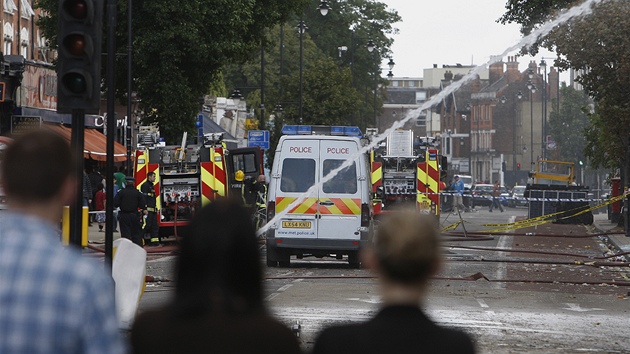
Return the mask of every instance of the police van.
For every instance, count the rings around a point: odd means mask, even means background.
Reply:
[[[367,154],[356,155],[362,147],[361,132],[358,127],[302,126],[285,126],[282,131],[284,135],[280,139],[276,149],[268,192],[268,221],[276,215],[283,215],[270,225],[266,235],[267,266],[289,266],[292,255],[298,258],[309,256],[321,257],[332,256],[342,260],[345,255],[350,265],[356,267],[360,266],[358,252],[371,239],[373,231],[373,216],[369,160]],[[342,169],[331,179],[322,183],[322,179],[354,156],[350,165]]]

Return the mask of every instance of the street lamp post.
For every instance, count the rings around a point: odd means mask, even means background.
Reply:
[[[303,122],[303,35],[307,28],[301,17],[298,26],[300,47],[299,48],[299,107],[299,123],[302,124]]]
[[[546,144],[547,144],[546,138],[547,130],[546,124],[547,110],[547,101],[546,97],[547,85],[547,76],[546,69],[547,65],[544,59],[541,59],[539,66],[543,70],[542,87],[542,130],[542,149],[541,151],[542,159],[547,159],[547,148]]]
[[[535,85],[532,83],[531,78],[533,77],[533,73],[531,69],[529,71],[530,79],[528,82],[527,86],[530,91],[530,147],[530,170],[534,170],[533,149],[533,134],[534,136],[533,129],[533,94],[535,93],[536,89]]]

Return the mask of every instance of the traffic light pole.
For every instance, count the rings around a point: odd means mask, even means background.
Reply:
[[[116,0],[107,0],[107,25],[108,29],[107,36],[107,77],[106,81],[108,89],[107,92],[107,113],[108,117],[107,121],[106,154],[107,158],[106,169],[106,201],[107,199],[106,208],[105,243],[105,268],[111,272],[113,256],[113,232],[114,224],[113,203],[114,195],[113,190],[114,180],[113,176],[114,170],[114,139],[116,128],[116,120],[110,118],[115,117],[115,71],[114,73],[116,45],[115,38],[117,9]]]
[[[82,215],[83,211],[83,189],[84,177],[83,173],[84,167],[84,158],[83,154],[84,148],[84,138],[85,114],[83,109],[73,109],[71,115],[72,122],[71,145],[74,151],[76,160],[75,164],[76,168],[75,174],[76,182],[76,201],[70,210],[70,232],[69,243],[77,247],[81,248],[83,221]]]

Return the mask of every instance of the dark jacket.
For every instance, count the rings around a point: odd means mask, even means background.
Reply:
[[[178,319],[173,317],[168,309],[145,311],[136,318],[131,333],[132,352],[136,354],[147,353],[155,354],[166,353],[228,353],[251,354],[300,354],[300,349],[297,339],[290,329],[280,322],[263,313],[255,314],[228,315],[219,313],[208,314],[187,319]]]
[[[154,183],[148,180],[142,184],[140,189],[143,194],[144,194],[145,198],[146,206],[149,208],[155,208],[156,206],[156,196],[155,194]]]
[[[114,207],[120,207],[121,212],[125,213],[134,212],[138,211],[138,209],[146,210],[146,204],[145,200],[144,195],[130,184],[124,188],[119,191],[114,198]]]
[[[383,309],[373,318],[367,322],[331,327],[322,331],[315,343],[312,354],[359,354],[383,353],[412,354],[421,353],[425,354],[440,353],[458,354],[463,353],[475,353],[475,349],[471,338],[466,334],[458,330],[439,326],[430,320],[419,308],[410,306],[391,306]]]
[[[92,199],[94,194],[92,189],[89,177],[86,172],[83,172],[82,191],[82,197],[86,199]]]

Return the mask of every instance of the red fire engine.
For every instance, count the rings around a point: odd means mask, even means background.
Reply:
[[[446,158],[440,155],[436,139],[432,137],[421,137],[414,139],[413,130],[395,130],[388,135],[387,139],[372,151],[372,185],[375,203],[375,216],[405,205],[413,205],[422,212],[439,215],[440,205],[440,194],[442,187],[440,180],[444,177],[447,164]]]
[[[138,147],[135,153],[135,166],[134,173],[137,189],[146,181],[148,172],[155,172],[156,176],[154,184],[160,236],[177,235],[177,229],[188,225],[198,209],[217,198],[235,196],[239,197],[241,192],[241,182],[234,181],[234,172],[241,169],[248,177],[255,178],[263,172],[262,153],[259,148],[247,148],[227,149],[223,141],[223,133],[204,133],[201,143],[188,145],[184,134],[181,145],[165,145],[159,138],[159,131],[156,126],[140,127],[138,138]]]

